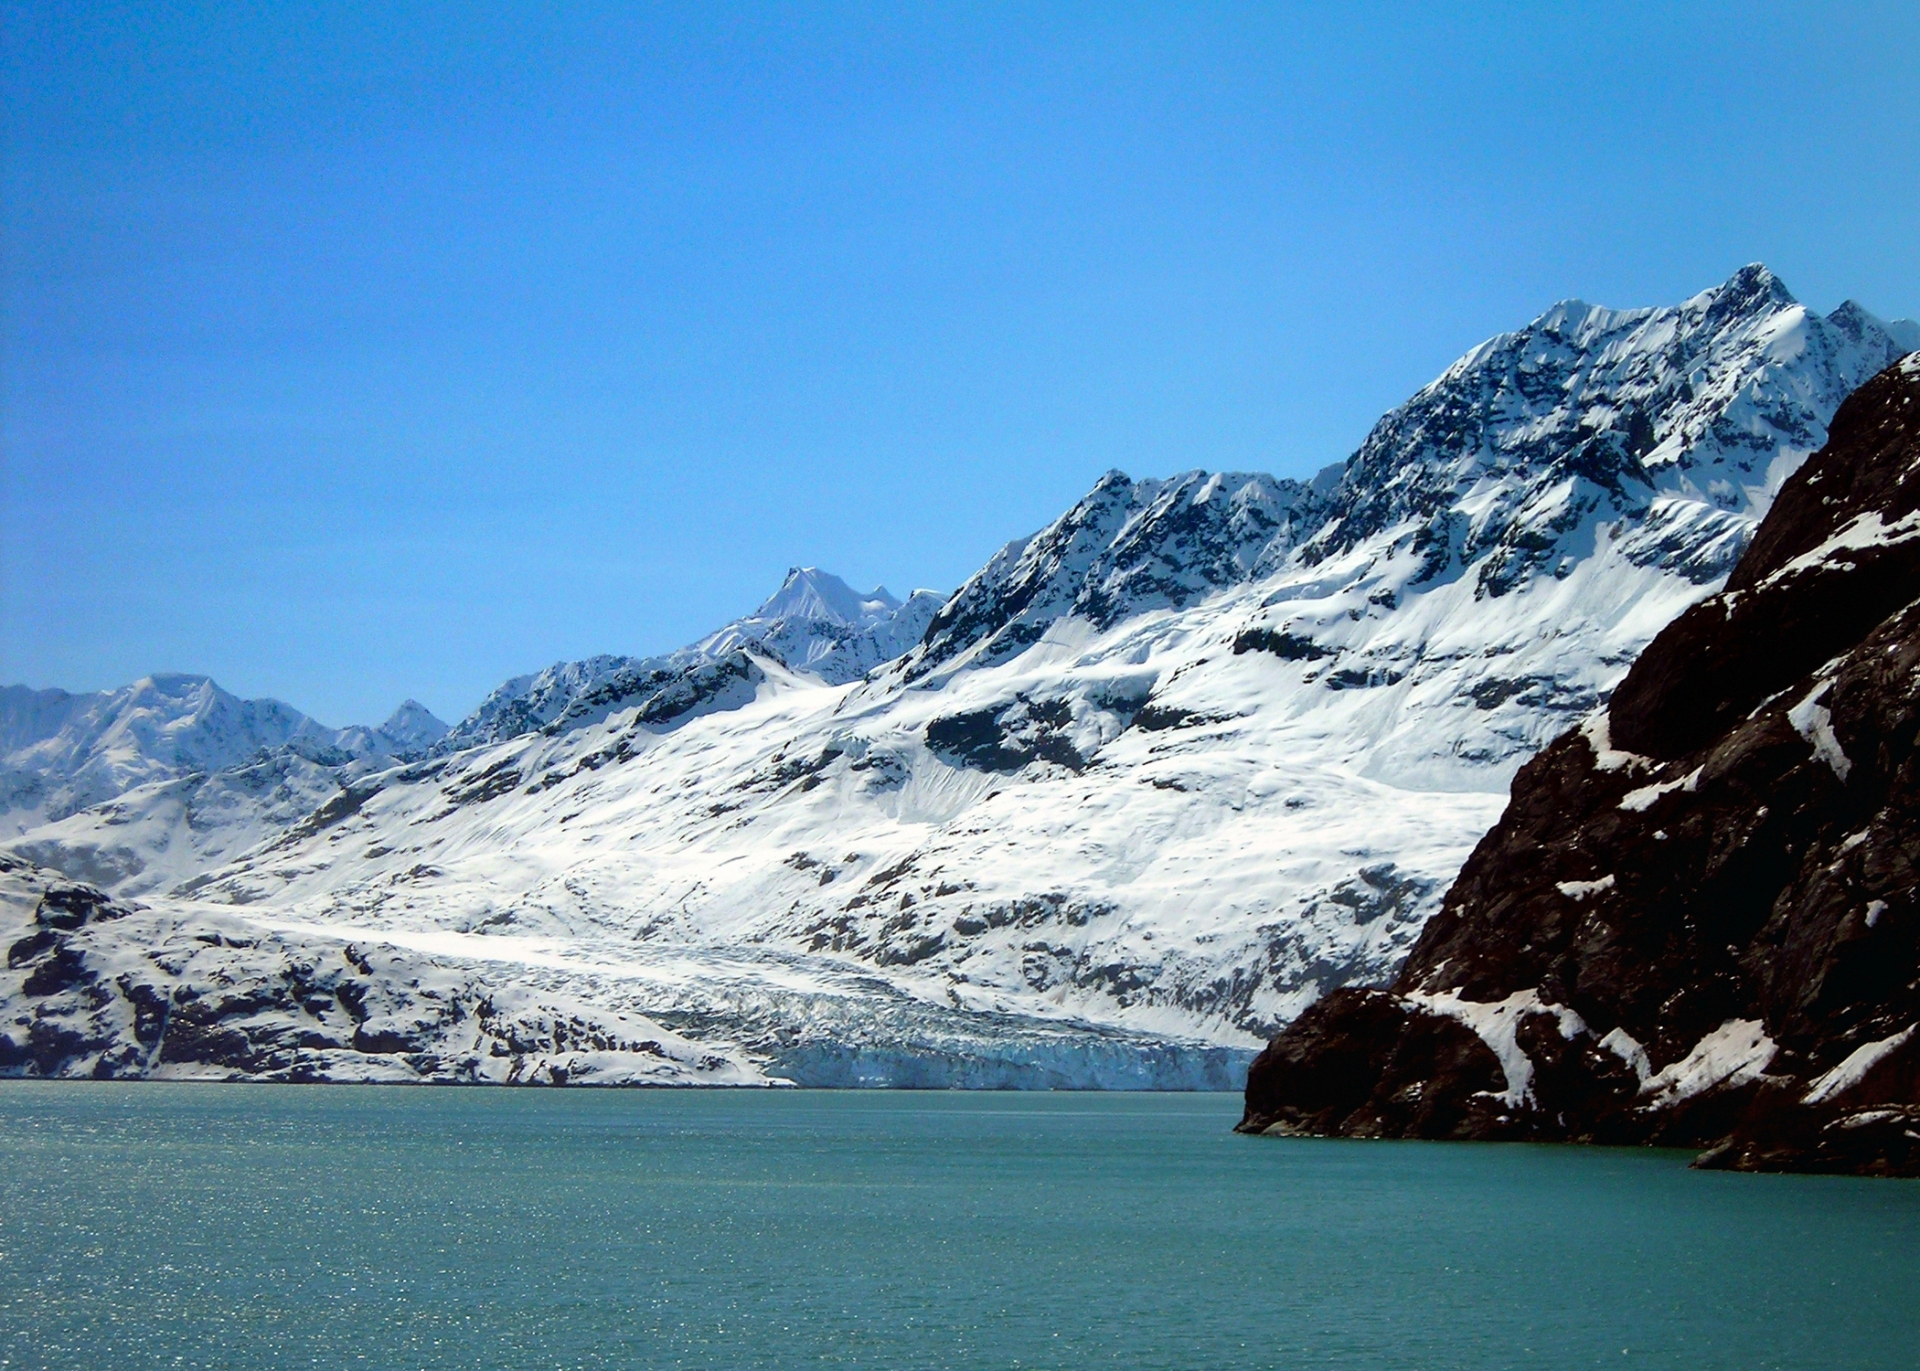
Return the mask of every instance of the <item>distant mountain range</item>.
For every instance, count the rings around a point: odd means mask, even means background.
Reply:
[[[285,703],[273,699],[242,700],[205,676],[164,673],[116,690],[80,694],[15,686],[0,688],[0,809],[16,833],[48,820],[58,820],[147,783],[216,773],[251,763],[274,751],[287,751],[326,767],[422,755],[447,734],[446,726],[415,701],[406,701],[381,726],[329,729]]]
[[[507,683],[441,738],[431,717],[333,734],[272,702],[221,712],[212,742],[173,752],[141,742],[111,769],[7,695],[7,758],[21,919],[50,870],[97,884],[114,918],[84,919],[62,946],[171,1004],[197,988],[193,961],[141,959],[136,943],[219,929],[222,977],[263,987],[211,1022],[238,1035],[186,1058],[140,1040],[125,989],[21,1070],[478,1079],[698,1079],[701,1052],[739,1073],[829,1084],[1226,1084],[1265,1038],[1335,986],[1392,976],[1500,806],[1517,767],[1602,703],[1659,629],[1723,583],[1782,484],[1821,443],[1841,401],[1920,341],[1912,322],[1884,323],[1851,302],[1821,318],[1757,265],[1675,307],[1614,311],[1572,301],[1476,348],[1378,424],[1356,454],[1310,481],[1207,471],[1141,481],[1113,471],[1049,527],[1007,545],[951,596],[859,594],[825,572],[799,568],[760,610],[671,655],[567,662]],[[399,1005],[376,1035],[338,1005],[307,1022],[271,988],[308,963],[383,986]],[[699,1049],[666,1059],[571,1046],[598,1018],[644,1021]],[[475,1027],[510,994],[529,1007],[505,1037]],[[22,989],[5,1001],[47,1023],[49,1008]],[[410,981],[447,987],[424,1008]]]

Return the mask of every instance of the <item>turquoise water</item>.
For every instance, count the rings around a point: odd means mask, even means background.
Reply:
[[[0,1083],[0,1367],[656,1367],[1621,1368],[1911,1368],[1920,1362],[1920,1183],[1690,1173],[1680,1154],[1503,1146],[1293,1141],[1234,1137],[1236,1096],[831,1092],[630,1092]]]

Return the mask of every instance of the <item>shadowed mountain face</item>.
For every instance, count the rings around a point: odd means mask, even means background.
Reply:
[[[1518,773],[1507,811],[1475,851],[1389,990],[1337,990],[1275,1039],[1251,1070],[1243,1130],[1350,1135],[1644,1142],[1707,1148],[1704,1165],[1920,1175],[1920,769],[1920,353],[1872,379],[1837,412],[1828,445],[1789,480],[1724,590],[1677,617],[1640,656],[1603,714],[1562,737]]]

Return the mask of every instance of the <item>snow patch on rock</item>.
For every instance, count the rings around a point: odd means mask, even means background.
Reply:
[[[1479,1002],[1462,999],[1457,992],[1407,994],[1404,998],[1431,1013],[1454,1019],[1471,1029],[1500,1061],[1508,1086],[1500,1098],[1508,1107],[1517,1108],[1532,1102],[1533,1063],[1516,1039],[1522,1019],[1535,1015],[1552,1016],[1562,1037],[1570,1040],[1589,1031],[1580,1014],[1565,1006],[1542,1003],[1536,990],[1525,990],[1497,1002]]]
[[[1759,1078],[1779,1051],[1759,1020],[1732,1019],[1705,1035],[1686,1056],[1644,1080],[1641,1094],[1650,1098],[1648,1108],[1665,1108],[1714,1088],[1734,1088]]]
[[[1615,878],[1612,873],[1594,880],[1558,882],[1556,887],[1560,893],[1577,903],[1582,902],[1595,895],[1611,891],[1615,886]]]
[[[1797,704],[1788,711],[1787,718],[1796,731],[1811,745],[1815,757],[1827,764],[1841,782],[1845,782],[1852,768],[1832,729],[1830,710],[1821,702],[1832,687],[1832,679],[1821,681]]]
[[[1886,1038],[1864,1044],[1852,1052],[1836,1066],[1813,1081],[1802,1101],[1808,1104],[1818,1104],[1830,1100],[1856,1085],[1883,1059],[1909,1042],[1920,1025],[1910,1025],[1907,1029]]]
[[[1621,810],[1633,812],[1644,812],[1665,795],[1679,792],[1692,793],[1696,790],[1704,768],[1696,768],[1684,775],[1669,781],[1656,783],[1630,791],[1621,798],[1618,806]]]

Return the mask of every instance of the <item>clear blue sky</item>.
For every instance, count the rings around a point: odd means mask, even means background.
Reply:
[[[207,671],[242,694],[278,694],[332,724],[376,719],[409,694],[451,719],[505,677],[569,656],[669,649],[754,606],[792,563],[818,563],[861,585],[953,587],[1001,543],[1047,522],[1112,465],[1145,476],[1204,466],[1303,474],[1349,453],[1373,421],[1474,343],[1572,295],[1618,306],[1673,302],[1761,259],[1819,309],[1852,295],[1882,315],[1920,314],[1920,5],[1470,5],[1408,17],[1399,6],[236,5],[107,7],[4,5],[4,264],[0,681],[95,689],[163,669]]]

